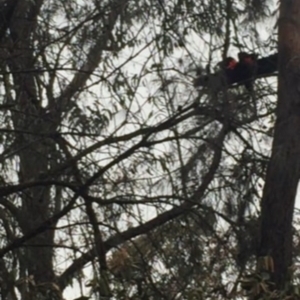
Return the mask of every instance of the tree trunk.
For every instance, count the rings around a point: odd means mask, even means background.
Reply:
[[[258,251],[258,257],[265,256],[271,256],[274,262],[274,280],[277,288],[282,288],[288,279],[288,268],[292,263],[292,223],[295,200],[300,172],[300,62],[300,1],[292,1],[282,0],[280,6],[279,31],[279,73],[277,119],[275,125],[275,131],[271,157],[268,168],[267,173],[262,202],[261,219],[261,241]]]
[[[16,95],[16,109],[12,111],[13,127],[25,133],[17,135],[15,144],[19,154],[19,168],[18,173],[20,183],[27,182],[31,180],[38,180],[42,174],[46,174],[49,169],[49,154],[53,155],[55,148],[52,141],[46,137],[46,134],[51,132],[51,122],[46,117],[45,111],[41,105],[42,98],[40,99],[37,88],[35,74],[25,70],[33,70],[35,66],[34,63],[34,47],[31,36],[34,26],[36,26],[36,17],[43,2],[39,0],[32,3],[27,1],[19,1],[14,10],[13,20],[9,24],[11,47],[7,47],[8,63],[9,68],[13,75],[12,77],[14,88]],[[44,233],[33,238],[27,242],[26,246],[21,253],[20,277],[33,276],[36,283],[46,282],[54,280],[54,275],[52,262],[53,258],[53,248],[54,230],[51,229]],[[24,235],[29,233],[50,217],[53,212],[51,205],[50,187],[36,187],[19,194],[21,203],[19,224]],[[35,134],[39,132],[45,134],[43,137]],[[23,17],[27,14],[27,18]]]

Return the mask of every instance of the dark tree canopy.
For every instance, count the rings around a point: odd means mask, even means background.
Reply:
[[[0,215],[0,283],[1,299],[115,299],[240,299],[244,292],[240,284],[247,275],[255,273],[261,227],[261,198],[271,152],[277,96],[277,76],[259,76],[248,91],[242,84],[229,89],[221,80],[211,80],[202,88],[195,88],[192,81],[200,74],[214,73],[213,67],[230,55],[236,57],[239,52],[258,53],[261,58],[277,52],[277,4],[270,1],[253,0],[249,1],[133,0],[51,0],[1,0],[0,5]],[[293,254],[288,262],[295,262],[299,240],[295,232]],[[271,260],[270,252],[258,254]]]

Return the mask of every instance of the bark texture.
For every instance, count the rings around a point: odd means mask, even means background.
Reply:
[[[262,202],[261,229],[261,241],[258,251],[258,256],[271,256],[275,262],[274,279],[277,288],[281,288],[288,279],[288,269],[292,262],[292,223],[295,200],[300,172],[300,62],[300,1],[291,0],[286,2],[282,0],[280,6],[279,31],[279,73],[277,117],[271,158],[268,167]]]

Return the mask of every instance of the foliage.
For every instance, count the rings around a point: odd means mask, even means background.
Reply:
[[[57,297],[88,299],[106,296],[112,299],[220,299],[240,296],[239,280],[253,265],[257,231],[259,204],[271,143],[275,104],[273,80],[262,79],[256,82],[255,95],[251,95],[241,87],[216,94],[213,90],[195,90],[192,86],[193,71],[201,64],[213,66],[230,51],[236,52],[252,42],[251,50],[262,53],[275,47],[276,39],[269,30],[267,39],[259,34],[260,21],[272,23],[276,14],[267,1],[231,1],[151,0],[79,1],[7,0],[0,3],[3,13],[0,18],[1,66],[1,155],[0,217],[1,221],[0,284],[3,299],[39,299],[55,290]]]

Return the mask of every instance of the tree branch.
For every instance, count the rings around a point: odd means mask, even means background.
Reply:
[[[80,69],[74,76],[70,83],[57,99],[56,101],[62,108],[67,107],[67,104],[74,95],[82,90],[86,82],[90,77],[90,76],[98,66],[101,60],[102,55],[103,51],[107,48],[107,42],[110,40],[112,32],[119,16],[128,2],[128,0],[119,0],[119,3],[113,6],[108,17],[108,22],[100,35],[95,43],[91,48],[87,56],[87,60]]]
[[[146,233],[172,220],[190,210],[192,207],[197,205],[207,189],[207,188],[213,179],[216,172],[219,166],[222,154],[222,144],[229,130],[225,125],[214,142],[214,156],[210,168],[202,180],[202,184],[198,188],[190,199],[186,200],[183,204],[173,208],[161,214],[149,221],[141,225],[127,229],[126,231],[118,233],[104,242],[105,250],[107,251],[133,238]],[[86,264],[95,258],[95,250],[92,249],[73,262],[58,279],[59,286],[63,289],[68,285],[74,274]]]

